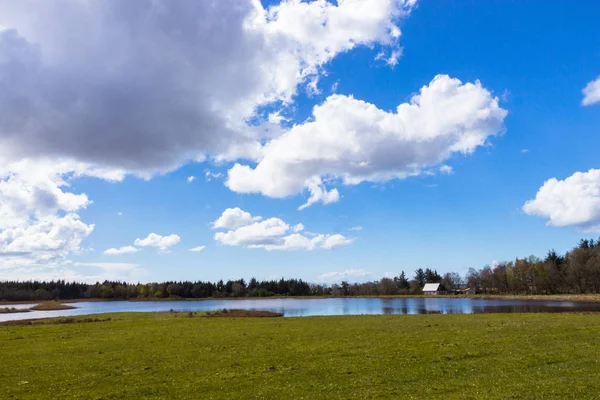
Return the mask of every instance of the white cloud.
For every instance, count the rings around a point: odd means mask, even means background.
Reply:
[[[347,269],[347,270],[336,272],[336,271],[323,274],[317,278],[322,282],[330,283],[339,282],[344,280],[361,281],[367,280],[366,278],[372,277],[372,273],[367,271],[363,269]]]
[[[266,220],[252,223],[248,225],[238,227],[227,232],[219,232],[214,235],[215,239],[221,243],[232,246],[243,246],[258,245],[275,244],[291,227],[279,218],[270,218]]]
[[[81,243],[94,230],[94,224],[88,225],[79,220],[79,215],[70,213],[62,217],[52,216],[30,222],[25,225],[5,229],[0,231],[0,253],[7,257],[0,257],[0,267],[11,267],[35,265],[46,263],[57,263],[63,261],[69,254],[81,252]]]
[[[337,81],[331,86],[331,90],[329,90],[333,93],[336,93],[339,86],[339,80]]]
[[[326,235],[323,239],[320,245],[322,249],[330,250],[339,247],[348,245],[353,243],[354,239],[347,238],[340,234],[336,234],[332,235]]]
[[[122,216],[124,214],[122,212],[118,212],[117,214],[118,216]]]
[[[187,182],[190,183],[191,183],[196,179],[195,176],[190,176],[187,178]]]
[[[451,166],[447,165],[442,165],[439,169],[439,171],[443,174],[451,174],[453,173],[453,169]]]
[[[87,262],[75,262],[71,264],[75,267],[97,267],[109,271],[113,271],[118,272],[129,271],[138,268],[140,264],[130,263],[119,263]]]
[[[245,124],[263,108],[275,104],[290,105],[299,88],[318,80],[325,65],[338,55],[360,46],[380,48],[391,58],[400,51],[398,21],[409,14],[416,2],[412,0],[348,0],[335,3],[321,0],[308,2],[286,0],[265,10],[259,0],[213,1],[181,0],[163,0],[124,2],[120,0],[92,1],[58,0],[51,2],[20,0],[0,3],[0,24],[6,28],[0,32],[0,81],[4,82],[0,102],[0,157],[62,157],[115,171],[115,168],[146,177],[175,168],[188,161],[202,159],[203,155],[227,153],[232,146],[238,149],[237,156],[255,156],[248,151],[255,148],[259,137]]]
[[[547,180],[537,193],[535,199],[527,201],[523,207],[525,213],[541,217],[548,218],[548,225],[560,227],[569,226],[574,226],[590,232],[600,232],[600,169],[591,169],[587,172],[578,172],[563,180],[554,178]]]
[[[202,246],[198,246],[193,248],[190,248],[189,251],[194,252],[200,252],[202,251],[207,247],[203,245]]]
[[[0,157],[0,229],[11,227],[22,226],[30,221],[54,216],[58,211],[73,212],[86,208],[91,202],[84,193],[77,194],[66,191],[69,184],[62,176],[63,172],[79,168],[75,166],[70,166],[59,164],[52,165],[52,163],[41,161],[23,160],[17,163],[10,163]]]
[[[231,190],[241,193],[257,193],[276,198],[284,198],[309,190],[310,197],[302,209],[316,202],[331,203],[339,200],[337,189],[327,190],[325,181],[333,184],[337,179],[348,186],[367,181],[378,182],[418,175],[425,169],[445,161],[455,153],[469,154],[487,143],[489,138],[502,132],[506,111],[498,106],[498,100],[478,82],[464,84],[445,75],[438,75],[407,103],[400,104],[394,113],[382,110],[371,104],[344,95],[330,95],[323,104],[314,107],[312,120],[295,126],[281,136],[271,140],[263,147],[263,157],[254,168],[237,163],[229,170],[226,184]]]
[[[117,255],[130,253],[134,253],[138,251],[138,249],[132,246],[122,246],[124,247],[116,248],[110,248],[104,251],[104,254],[111,255]]]
[[[205,174],[206,181],[210,181],[214,179],[218,179],[222,177],[223,175],[223,174],[219,172],[215,173],[209,170],[207,170],[206,169]]]
[[[334,188],[328,191],[324,187],[320,178],[318,177],[313,177],[306,182],[305,185],[310,194],[310,196],[306,203],[297,208],[300,210],[302,210],[318,202],[322,202],[323,204],[327,204],[334,203],[339,201],[340,197],[338,190]]]
[[[351,231],[362,231],[363,229],[363,227],[361,226],[356,226],[349,229]]]
[[[260,216],[254,217],[249,213],[244,211],[237,207],[235,208],[230,208],[226,209],[218,219],[212,223],[213,228],[218,229],[218,228],[233,229],[243,226],[248,225],[253,222],[258,221],[262,219]]]
[[[530,152],[530,150],[528,149],[522,149],[521,152],[522,154],[526,154]]]
[[[180,238],[177,234],[173,234],[166,236],[162,236],[154,233],[150,233],[146,238],[142,239],[138,238],[134,241],[134,245],[141,247],[157,247],[160,251],[167,252],[168,248],[174,246],[180,242]]]
[[[92,203],[85,193],[73,193],[70,189],[70,180],[87,173],[100,175],[99,171],[93,171],[83,164],[71,163],[59,160],[33,159],[23,159],[17,162],[12,162],[0,157],[0,268],[13,268],[57,264],[65,261],[69,254],[83,252],[82,243],[93,231],[95,225],[82,222],[77,212],[88,207]]]
[[[73,267],[79,268],[83,267],[100,269],[102,273],[95,275],[82,277],[82,281],[94,283],[95,282],[101,282],[105,280],[111,280],[131,282],[138,282],[145,277],[146,271],[140,268],[139,264],[133,263],[114,263],[92,262],[72,262]]]
[[[306,91],[309,97],[311,97],[316,95],[321,94],[321,90],[318,87],[319,80],[318,76],[313,76],[308,82],[306,86]]]
[[[237,226],[225,232],[218,232],[214,235],[214,239],[221,244],[232,246],[241,246],[251,248],[260,248],[270,251],[310,250],[321,249],[329,250],[350,244],[355,240],[339,234],[322,234],[306,232],[304,235],[299,233],[304,230],[304,225],[300,223],[292,227],[284,221],[278,218],[271,218],[255,222],[249,212],[246,218],[246,224]]]
[[[300,223],[296,224],[293,228],[293,231],[297,233],[298,232],[299,232],[303,231],[305,227],[304,226],[302,223]]]
[[[64,280],[70,282],[82,282],[91,284],[105,280],[135,282],[141,281],[145,276],[145,271],[136,264],[124,263],[101,263],[87,262],[85,263],[67,263],[66,266],[54,266],[50,265],[36,266],[20,266],[9,269],[0,269],[0,280],[18,280],[22,281],[33,280]]]
[[[279,110],[275,112],[269,113],[268,118],[268,122],[272,124],[276,124],[278,125],[287,120],[286,119],[285,117],[281,115],[282,110]]]
[[[588,106],[600,102],[600,75],[593,81],[589,82],[586,86],[582,91],[584,96],[582,103],[583,106]]]
[[[0,251],[12,256],[1,257],[2,267],[63,262],[68,254],[81,252],[82,241],[92,232],[94,225],[81,222],[77,213],[92,203],[85,194],[69,190],[70,181],[82,175],[117,182],[130,173],[146,178],[213,155],[218,161],[238,158],[261,159],[263,139],[281,136],[281,130],[248,126],[246,121],[260,119],[268,107],[276,106],[283,112],[291,106],[297,91],[318,80],[328,62],[338,55],[361,45],[391,54],[400,51],[398,21],[408,15],[417,2],[413,0],[348,0],[335,4],[325,1],[302,2],[286,1],[265,10],[258,0],[215,1],[167,0],[125,2],[118,0],[94,1],[58,0],[51,2],[24,0],[0,3],[0,40],[0,201]],[[339,198],[337,191],[320,188],[311,191],[312,201],[333,202]],[[34,246],[33,238],[43,238],[42,251],[14,253],[6,248]],[[273,117],[271,126],[283,121]],[[206,176],[218,178],[220,173]]]

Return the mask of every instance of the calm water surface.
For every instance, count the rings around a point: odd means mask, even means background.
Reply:
[[[547,312],[600,311],[600,303],[586,303],[551,301],[503,300],[456,298],[338,298],[316,299],[291,299],[211,300],[189,301],[155,301],[133,302],[124,301],[102,302],[80,302],[70,304],[78,308],[71,310],[49,311],[40,311],[12,314],[0,314],[0,321],[107,313],[118,312],[163,312],[172,309],[176,311],[207,311],[225,309],[265,310],[283,313],[287,317],[376,314],[465,314],[531,312]],[[35,304],[1,306],[6,307],[28,308]]]

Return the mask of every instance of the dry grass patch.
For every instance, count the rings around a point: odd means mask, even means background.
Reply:
[[[37,305],[30,308],[29,310],[36,311],[47,311],[62,310],[66,310],[75,309],[76,307],[71,306],[63,304],[56,302],[44,302],[46,303],[41,303]]]

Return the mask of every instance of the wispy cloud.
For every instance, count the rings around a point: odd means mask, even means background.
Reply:
[[[589,82],[586,86],[582,91],[584,96],[582,103],[583,106],[589,106],[600,102],[600,75],[593,81]]]
[[[343,271],[338,271],[328,272],[319,276],[318,279],[322,282],[330,283],[339,282],[345,280],[358,281],[362,281],[369,280],[365,278],[372,278],[373,274],[370,272],[363,269],[347,269]]]
[[[117,255],[130,253],[134,253],[140,250],[135,247],[131,246],[122,246],[124,247],[116,248],[110,248],[104,251],[104,254],[109,255]]]

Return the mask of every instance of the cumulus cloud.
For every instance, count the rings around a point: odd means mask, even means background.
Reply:
[[[187,182],[190,183],[191,183],[196,179],[195,176],[190,176],[187,178]]]
[[[202,251],[207,247],[203,245],[202,246],[198,246],[193,248],[190,248],[189,251],[194,252],[200,252]]]
[[[296,224],[293,228],[293,231],[297,233],[298,232],[303,231],[305,227],[304,226],[302,223],[300,223]]]
[[[227,232],[219,232],[215,234],[215,239],[221,243],[232,246],[238,246],[242,245],[253,246],[272,244],[279,240],[290,229],[289,225],[279,218],[269,218],[269,219],[236,228]]]
[[[320,243],[320,247],[324,249],[330,250],[334,248],[348,245],[352,243],[354,239],[347,238],[340,234],[335,234],[333,235],[325,235],[325,236]]]
[[[584,96],[582,103],[583,106],[588,106],[600,102],[600,76],[594,80],[588,83],[582,91]]]
[[[49,2],[24,0],[0,3],[0,222],[0,249],[2,266],[33,265],[65,262],[68,254],[80,252],[83,240],[93,231],[94,225],[82,222],[77,212],[92,204],[85,193],[77,193],[69,188],[72,179],[85,176],[118,182],[130,173],[146,178],[213,155],[216,160],[261,159],[264,140],[280,136],[281,113],[290,107],[299,89],[319,80],[327,63],[340,54],[362,45],[386,53],[386,60],[400,52],[398,22],[416,6],[416,0],[348,0],[337,3],[325,1],[285,1],[265,9],[258,0],[209,1],[181,0],[90,1],[60,0]],[[333,202],[340,198],[336,190],[325,190],[319,180],[314,177],[311,192],[312,201]],[[9,247],[32,247],[41,238],[40,251],[11,251]],[[280,109],[264,122],[261,116],[275,108]]]
[[[377,47],[393,55],[400,50],[398,21],[409,14],[416,2],[412,0],[348,0],[337,3],[325,1],[285,1],[265,9],[258,0],[235,0],[227,2],[214,0],[94,1],[58,0],[51,2],[22,0],[0,3],[0,56],[0,80],[3,86],[0,101],[0,153],[17,158],[47,156],[68,158],[100,166],[116,167],[146,176],[174,168],[188,161],[227,151],[232,145],[243,148],[260,138],[245,123],[262,107],[274,104],[290,104],[300,85],[318,80],[322,67],[338,55],[359,46]]]
[[[546,181],[538,191],[535,198],[526,202],[522,209],[525,213],[549,219],[548,225],[560,227],[569,226],[574,226],[590,232],[600,232],[600,169],[591,169],[587,172],[578,172],[563,180],[552,178]]]
[[[0,233],[0,253],[16,254],[21,256],[0,259],[0,264],[17,265],[36,265],[42,263],[55,263],[65,260],[70,253],[80,253],[82,241],[94,230],[94,224],[88,225],[79,220],[79,215],[70,213],[62,217],[53,216],[31,222],[27,225],[3,229]]]
[[[61,176],[67,171],[84,171],[76,165],[68,165],[64,163],[53,163],[41,160],[36,162],[27,159],[14,163],[10,163],[0,157],[0,229],[25,225],[30,221],[54,216],[60,210],[66,212],[75,212],[81,209],[85,209],[91,202],[84,193],[77,194],[67,191],[70,183]]]
[[[162,236],[154,233],[150,233],[147,237],[143,239],[137,238],[134,242],[134,246],[145,247],[157,247],[160,251],[167,252],[168,248],[174,246],[180,242],[180,238],[177,234],[173,234],[166,236]]]
[[[249,213],[244,211],[237,207],[235,208],[230,208],[226,209],[218,219],[212,223],[213,228],[218,229],[218,228],[233,229],[243,226],[251,224],[253,222],[258,221],[263,218],[259,216],[254,217]]]
[[[246,224],[242,225],[236,224],[226,232],[218,232],[214,235],[214,239],[219,243],[230,246],[241,246],[251,248],[260,248],[270,251],[310,250],[321,249],[329,250],[350,244],[355,240],[339,234],[329,234],[307,233],[304,235],[300,233],[304,229],[304,225],[300,223],[293,226],[278,218],[271,218],[258,221],[249,214],[240,210],[248,216],[245,218]],[[224,214],[232,209],[227,209]]]
[[[231,190],[241,193],[257,193],[276,198],[292,196],[307,190],[310,194],[308,201],[299,208],[304,208],[316,202],[329,203],[340,200],[337,189],[327,190],[327,183],[339,180],[345,185],[354,185],[365,181],[379,182],[422,174],[425,169],[446,160],[455,154],[470,154],[477,148],[486,144],[489,138],[501,132],[507,112],[499,107],[498,100],[478,82],[465,83],[445,75],[439,75],[412,97],[409,103],[400,104],[394,112],[383,111],[372,104],[342,95],[330,95],[323,104],[314,107],[312,120],[295,126],[281,136],[273,139],[264,146],[262,158],[255,167],[237,163],[229,170],[226,184]]]
[[[0,254],[5,254],[0,259],[0,268],[31,266],[64,262],[70,253],[81,253],[83,240],[94,231],[94,225],[82,222],[77,212],[88,207],[91,203],[86,194],[69,191],[69,180],[86,171],[86,167],[81,164],[73,164],[58,160],[52,161],[41,159],[36,161],[25,159],[12,163],[0,157]],[[70,171],[69,177],[64,176],[65,171]]]
[[[453,169],[451,166],[447,165],[442,165],[439,169],[439,171],[443,174],[451,174],[453,173]]]
[[[117,255],[137,252],[139,250],[135,247],[131,246],[122,246],[124,247],[116,248],[110,248],[104,251],[104,254],[111,255]]]

